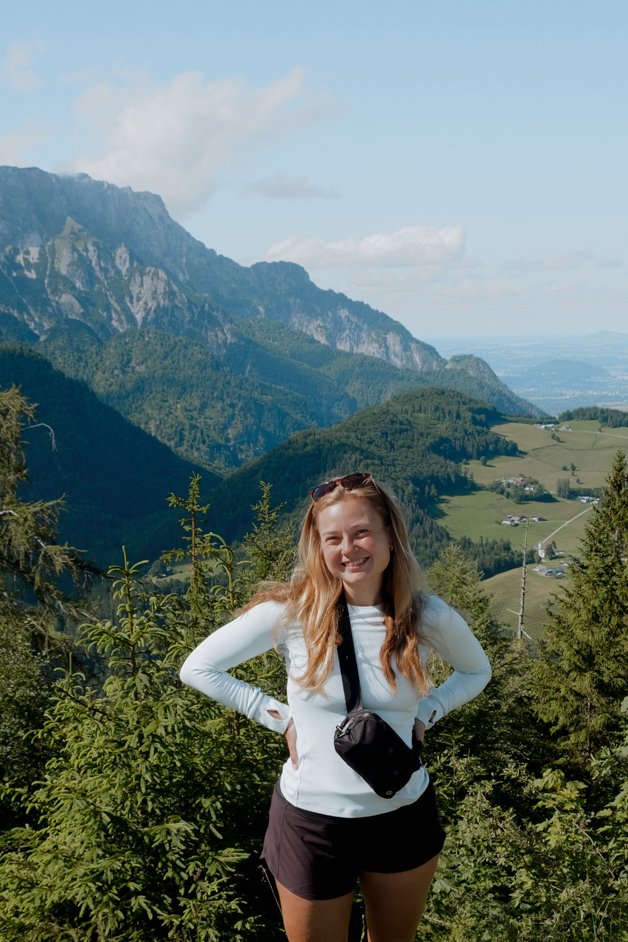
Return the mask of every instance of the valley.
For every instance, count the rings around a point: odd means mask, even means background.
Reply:
[[[436,337],[429,339],[444,356],[452,356],[463,350],[486,360],[501,380],[515,392],[550,415],[557,415],[569,409],[589,405],[601,405],[628,411],[628,334],[610,331],[599,331],[594,333],[577,335],[514,336]]]
[[[555,499],[517,503],[491,490],[479,490],[471,493],[446,496],[439,502],[440,522],[454,538],[508,539],[522,554],[527,532],[528,551],[537,544],[555,542],[558,555],[554,560],[540,562],[541,570],[565,567],[564,576],[546,575],[534,570],[535,562],[528,565],[524,628],[533,637],[539,637],[543,628],[545,609],[554,594],[569,581],[569,559],[576,554],[594,504],[583,504],[579,499],[563,499],[556,497],[557,481],[568,479],[577,488],[593,492],[604,485],[617,449],[628,453],[628,428],[601,428],[597,421],[572,421],[553,430],[536,425],[510,422],[494,426],[493,430],[516,443],[522,453],[519,457],[498,456],[488,462],[470,461],[466,469],[478,484],[488,485],[497,480],[519,477],[533,478],[541,482]],[[521,567],[500,573],[485,580],[485,586],[494,596],[496,612],[504,624],[515,630],[520,603]],[[529,518],[529,524],[506,525],[501,521],[523,514]]]

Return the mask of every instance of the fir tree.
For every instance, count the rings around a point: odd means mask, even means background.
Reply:
[[[625,454],[618,452],[599,505],[593,509],[593,517],[586,528],[579,557],[573,565],[571,584],[562,591],[548,617],[535,676],[535,689],[538,715],[552,728],[564,759],[583,769],[587,761],[600,747],[614,745],[621,723],[620,705],[626,693],[628,670],[628,471]]]
[[[27,793],[32,781],[40,776],[49,749],[42,739],[33,739],[32,732],[41,726],[56,666],[67,663],[72,646],[68,630],[83,607],[76,592],[69,594],[66,590],[89,572],[74,549],[57,541],[57,522],[64,501],[25,501],[20,492],[28,477],[23,437],[27,428],[49,436],[54,448],[54,431],[36,422],[36,408],[14,386],[0,393],[0,815],[3,827],[24,819],[25,810],[18,795]]]

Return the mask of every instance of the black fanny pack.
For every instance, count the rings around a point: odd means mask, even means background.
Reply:
[[[359,678],[347,605],[344,596],[339,604],[339,629],[342,636],[342,644],[337,648],[348,714],[336,728],[334,736],[334,747],[339,756],[381,797],[392,798],[409,780],[413,773],[420,768],[422,743],[413,736],[413,748],[409,747],[384,719],[375,712],[362,708]]]

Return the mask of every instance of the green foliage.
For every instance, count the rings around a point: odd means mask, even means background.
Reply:
[[[387,482],[400,499],[406,514],[413,547],[423,563],[431,563],[448,542],[448,535],[437,521],[439,495],[466,492],[474,486],[459,461],[483,453],[493,455],[514,450],[517,446],[491,431],[491,425],[499,415],[495,410],[477,403],[455,392],[433,389],[424,389],[402,394],[381,405],[361,412],[328,429],[302,432],[261,458],[232,474],[212,491],[212,498],[221,509],[221,530],[230,539],[239,539],[247,526],[246,510],[254,500],[259,480],[267,481],[282,498],[288,519],[302,514],[310,485],[350,470],[365,469]]]
[[[625,857],[626,791],[595,816],[586,811],[581,784],[566,780],[561,772],[548,771],[538,778],[530,777],[526,769],[511,764],[504,767],[499,779],[480,780],[472,759],[459,760],[453,773],[462,794],[456,821],[452,823],[424,921],[419,928],[417,939],[444,942],[539,942],[619,942],[624,939],[628,904],[624,867]],[[497,798],[496,789],[503,790],[503,781],[510,781],[511,790],[519,793],[533,813],[524,820]],[[615,835],[609,839],[610,830],[617,828]]]
[[[28,478],[25,461],[23,437],[25,427],[31,429],[42,425],[35,422],[35,409],[14,386],[5,391],[0,391],[0,579],[4,584],[9,577],[25,591],[30,590],[41,604],[49,609],[61,603],[63,596],[56,581],[63,572],[76,573],[81,565],[76,552],[66,545],[59,545],[56,540],[58,519],[63,502],[59,499],[46,501],[23,501],[18,493]],[[5,604],[11,604],[11,596],[4,590],[1,597]]]
[[[564,758],[579,768],[601,747],[613,744],[620,720],[619,705],[624,695],[628,666],[628,477],[625,455],[618,452],[600,504],[594,508],[583,539],[581,552],[571,568],[571,584],[562,590],[548,614],[548,620],[536,670],[538,714],[550,727],[557,740]]]
[[[475,541],[463,536],[458,542],[466,557],[476,565],[480,572],[482,579],[487,579],[496,574],[521,565],[521,552],[514,550],[509,540],[498,540],[481,537]]]
[[[536,659],[533,651],[503,638],[477,574],[458,546],[451,545],[429,572],[430,586],[462,612],[485,647],[493,666],[493,679],[481,696],[446,719],[427,734],[427,763],[435,780],[448,835],[425,917],[417,934],[417,940],[448,942],[537,942],[542,938],[555,942],[620,942],[628,913],[626,865],[628,811],[626,713],[621,714],[622,731],[612,748],[603,748],[588,766],[595,801],[581,782],[552,767],[558,755],[536,714],[536,692],[530,680]],[[442,679],[443,669],[435,665],[436,677]]]
[[[51,691],[39,682],[41,666],[24,631],[13,648],[14,677],[8,659],[0,661],[1,733],[22,713],[22,736],[10,755],[23,785],[12,793],[27,803],[29,825],[4,832],[0,865],[0,937],[7,942],[154,942],[269,941],[278,937],[278,915],[256,869],[270,795],[286,750],[284,740],[180,685],[177,669],[189,650],[249,599],[258,579],[285,579],[293,563],[294,535],[283,524],[285,507],[272,505],[270,483],[259,484],[254,523],[237,550],[207,524],[223,505],[203,500],[199,475],[192,475],[185,495],[170,494],[170,507],[181,515],[182,546],[163,555],[191,567],[187,595],[165,594],[123,555],[122,564],[111,569],[117,607],[113,617],[88,621],[75,656],[95,666],[89,675],[69,665]],[[466,547],[450,542],[429,572],[429,587],[461,611],[486,649],[494,677],[484,693],[428,732],[425,757],[437,787],[448,838],[418,939],[445,942],[620,942],[627,917],[625,864],[628,815],[628,700],[621,706],[617,692],[625,677],[627,471],[624,458],[618,456],[603,501],[595,513],[573,581],[580,593],[565,596],[541,654],[505,636]],[[285,670],[275,652],[237,667],[236,674],[276,695],[285,689]],[[5,581],[3,598],[11,616],[0,639],[7,644],[33,609],[23,593],[12,596]],[[435,661],[430,667],[436,682],[446,676],[447,667]],[[601,713],[581,710],[582,689]],[[410,414],[400,413],[411,440],[415,427]],[[547,711],[561,696],[562,712],[554,718]],[[572,751],[584,730],[589,748]],[[368,450],[368,425],[359,424],[358,430]],[[547,736],[548,718],[561,738]]]
[[[283,504],[272,506],[271,501],[271,486],[262,480],[260,484],[261,495],[260,500],[252,507],[255,517],[252,530],[244,537],[243,544],[244,559],[241,575],[245,595],[249,596],[262,580],[288,581],[295,562],[295,536],[287,526],[281,524],[280,519]]]
[[[31,804],[40,814],[40,828],[34,832],[13,832],[4,864],[7,939],[49,940],[57,938],[108,939],[129,942],[151,938],[218,940],[220,917],[238,908],[226,879],[243,852],[220,844],[221,802],[216,796],[230,761],[230,732],[209,703],[198,704],[179,686],[172,652],[186,645],[176,615],[176,602],[168,598],[141,599],[137,568],[125,564],[113,571],[120,603],[117,623],[97,623],[86,628],[86,640],[106,663],[107,675],[101,691],[91,688],[82,677],[69,672],[58,685],[45,734],[64,743],[61,753],[47,764],[45,783],[32,795]],[[217,787],[208,794],[203,782],[210,773]]]
[[[61,500],[27,501],[20,495],[27,477],[23,438],[27,430],[45,431],[36,420],[35,407],[24,398],[16,387],[0,392],[0,814],[6,824],[24,819],[18,796],[41,772],[49,750],[44,742],[32,742],[32,734],[42,723],[55,665],[66,662],[73,645],[67,632],[81,607],[77,591],[89,574],[74,549],[57,541],[57,522],[63,504]]]
[[[83,627],[83,645],[101,662],[105,682],[96,685],[70,669],[57,684],[42,738],[60,743],[60,751],[47,763],[44,779],[28,800],[38,828],[12,831],[5,836],[0,878],[3,940],[37,940],[70,939],[139,942],[157,939],[205,940],[261,938],[275,916],[256,876],[255,854],[259,852],[268,801],[284,750],[283,740],[181,686],[177,670],[186,654],[243,597],[244,585],[236,578],[232,553],[215,534],[203,531],[203,518],[209,507],[200,502],[199,477],[192,478],[186,499],[171,495],[171,503],[183,509],[184,553],[193,560],[192,584],[186,601],[171,595],[147,594],[142,583],[142,563],[111,568],[118,605],[116,619],[90,623]],[[285,550],[283,536],[273,545],[271,529],[275,514],[266,488],[258,507],[258,519],[247,544],[257,548],[252,567],[264,575],[275,575]],[[280,687],[280,660],[272,653],[241,668],[241,675],[270,689]],[[262,558],[274,563],[276,571],[263,573]]]
[[[628,415],[625,411],[597,406],[589,406],[566,411],[559,416],[559,421],[562,422],[578,420],[594,420],[599,422],[601,426],[613,428],[625,427],[628,426]]]
[[[28,457],[29,479],[21,484],[21,497],[35,504],[39,502],[52,507],[52,502],[64,493],[63,512],[57,521],[62,540],[85,550],[87,557],[105,566],[118,555],[120,546],[124,544],[134,558],[155,557],[177,537],[176,515],[164,508],[165,481],[175,488],[184,487],[190,475],[200,469],[178,457],[154,438],[137,428],[99,400],[84,383],[70,380],[35,353],[0,347],[0,387],[18,385],[21,395],[31,403],[37,403],[37,423],[26,422],[23,432],[23,445]],[[207,470],[203,475],[209,483],[217,477]]]

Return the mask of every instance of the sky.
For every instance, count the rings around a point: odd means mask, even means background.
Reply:
[[[86,172],[93,178],[160,194],[172,216],[206,245],[242,264],[283,259],[303,265],[315,283],[368,303],[403,323],[417,338],[583,334],[599,330],[628,331],[628,215],[626,173],[628,162],[628,4],[623,0],[369,0],[176,0],[109,0],[97,3],[86,0],[32,0],[27,4],[3,4],[0,35],[0,164],[37,167],[56,173]]]

